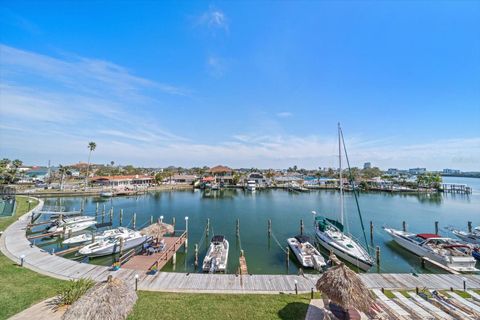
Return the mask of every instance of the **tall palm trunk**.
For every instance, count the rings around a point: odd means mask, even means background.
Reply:
[[[88,158],[87,171],[85,178],[84,192],[86,189],[88,184],[88,180],[90,164],[91,154],[92,150],[90,149]]]

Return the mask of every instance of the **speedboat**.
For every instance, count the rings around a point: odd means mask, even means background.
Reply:
[[[121,247],[123,241],[123,250],[128,250],[143,244],[144,242],[148,240],[148,236],[142,235],[140,232],[127,229],[125,229],[123,234],[114,236],[111,236],[95,242],[91,244],[87,245],[79,250],[79,254],[90,257],[95,257],[109,255],[114,254],[120,252]]]
[[[320,245],[321,245],[328,251],[333,253],[340,258],[356,266],[360,269],[366,271],[370,269],[374,264],[373,260],[366,250],[356,241],[350,236],[343,232],[343,226],[340,222],[320,216],[315,218],[317,226],[316,233],[316,237]]]
[[[87,216],[77,216],[79,217],[62,218],[52,221],[52,223],[47,226],[46,232],[50,233],[59,231],[65,229],[66,232],[77,232],[88,228],[96,224],[95,217]]]
[[[247,181],[247,190],[253,192],[256,190],[256,182],[252,180],[248,180],[250,181]]]
[[[472,250],[471,246],[459,242],[450,238],[441,237],[440,235],[427,233],[417,234],[390,228],[383,228],[392,238],[398,244],[409,251],[419,256],[428,258],[449,268],[459,272],[475,272],[480,270],[475,268],[476,261],[472,254]]]
[[[306,236],[301,235],[297,235],[296,237],[287,239],[288,244],[297,258],[301,265],[306,268],[315,268],[316,270],[320,270],[326,266],[325,260],[318,250],[310,243],[310,239]]]
[[[107,191],[103,192],[101,192],[100,195],[100,197],[112,197],[114,195],[113,192]]]
[[[202,268],[204,272],[214,273],[215,272],[226,272],[227,264],[228,261],[229,243],[223,235],[213,235],[209,248],[203,262]]]
[[[452,233],[463,241],[474,244],[480,244],[480,227],[475,227],[475,229],[471,232],[459,230],[452,230]]]
[[[62,242],[62,244],[67,245],[77,245],[95,240],[99,241],[104,239],[110,237],[120,236],[128,232],[128,229],[122,227],[118,227],[120,228],[106,230],[100,233],[93,234],[91,233],[86,233],[75,236],[67,239]]]

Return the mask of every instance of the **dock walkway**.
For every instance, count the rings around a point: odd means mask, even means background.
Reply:
[[[142,290],[180,292],[252,293],[272,293],[287,292],[291,293],[295,291],[295,280],[298,285],[298,291],[302,293],[309,293],[319,278],[319,275],[307,274],[303,276],[293,275],[248,275],[238,276],[234,274],[210,274],[192,273],[158,272],[154,275],[149,275],[145,272],[126,268],[114,271],[110,267],[82,263],[51,254],[31,244],[26,237],[26,229],[29,222],[33,209],[7,228],[0,238],[0,250],[13,261],[20,263],[20,256],[24,256],[24,266],[39,273],[61,279],[71,279],[88,278],[98,281],[104,281],[110,274],[134,285],[135,275],[139,275],[138,288]],[[368,288],[375,289],[382,288],[396,290],[402,290],[419,288],[440,289],[463,289],[463,282],[462,277],[466,279],[468,289],[480,289],[480,275],[426,274],[420,274],[416,276],[409,274],[378,274],[372,273],[359,275]],[[43,206],[43,201],[40,200],[39,207]]]
[[[156,264],[156,270],[161,270],[173,257],[185,242],[186,238],[186,234],[185,232],[179,237],[164,237],[165,245],[165,250],[160,252],[149,255],[145,254],[139,255],[135,255],[124,264],[123,267],[124,268],[143,271],[145,272],[151,269]]]

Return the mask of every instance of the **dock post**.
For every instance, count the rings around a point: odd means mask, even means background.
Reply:
[[[174,217],[172,217],[172,225],[175,230],[176,218]]]
[[[315,298],[314,297],[314,290],[315,289],[311,288],[311,299]]]
[[[95,215],[98,216],[99,208],[99,204],[97,201],[96,206],[96,210]]]
[[[188,238],[189,228],[188,224],[189,218],[187,215],[185,218],[185,241],[184,246],[185,252],[187,252],[188,246]]]
[[[114,224],[113,223],[113,219],[114,209],[115,208],[111,207],[110,212],[110,223]]]
[[[72,233],[72,229],[69,229],[68,232],[68,238],[71,238]]]
[[[151,216],[150,219],[150,225],[154,224],[153,223],[153,216]]]
[[[175,267],[176,263],[176,252],[175,250],[172,258],[172,262]]]
[[[288,245],[286,248],[286,265],[288,269],[289,266],[289,261],[290,249]]]
[[[302,218],[300,221],[300,234],[303,235],[304,229],[304,222]]]
[[[136,213],[134,213],[133,216],[133,228],[135,231],[136,227]]]
[[[472,231],[472,222],[470,221],[469,220],[467,224],[468,226],[468,232],[471,233]]]
[[[406,226],[406,222],[404,220],[402,223],[402,228],[405,233],[407,230]]]
[[[124,238],[120,237],[120,249],[119,247],[120,256],[123,252],[124,244]]]
[[[425,268],[425,261],[423,257],[421,259],[421,266],[424,270]]]
[[[239,237],[240,235],[240,228],[239,219],[236,219],[236,236]]]
[[[198,266],[198,244],[195,244],[195,257],[194,264],[195,270]]]
[[[371,243],[373,243],[374,237],[373,233],[374,231],[373,221],[370,221],[370,237]]]
[[[435,221],[435,234],[438,234],[439,229],[438,231],[439,222],[437,221]]]
[[[119,224],[121,226],[122,226],[123,218],[123,209],[120,209]]]
[[[210,219],[208,218],[207,217],[207,221],[206,232],[205,230],[206,234],[206,238],[210,237],[209,236],[210,223]]]
[[[271,234],[272,226],[271,219],[269,219],[268,222],[268,235],[270,238]]]
[[[378,246],[376,246],[376,261],[378,267],[380,264],[380,247]]]

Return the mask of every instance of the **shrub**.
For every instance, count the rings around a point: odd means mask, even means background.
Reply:
[[[81,279],[77,280],[72,280],[68,281],[66,285],[58,292],[58,306],[71,305],[81,297],[87,291],[96,283],[92,280],[88,279]]]

